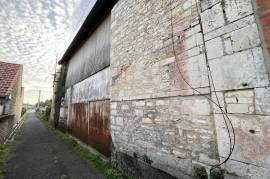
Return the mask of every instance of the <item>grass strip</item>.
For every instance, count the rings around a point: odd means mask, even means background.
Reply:
[[[40,113],[36,113],[36,116],[42,121],[44,125],[51,129],[55,132],[67,143],[71,146],[85,159],[105,176],[109,179],[122,179],[127,178],[123,176],[120,171],[112,167],[107,163],[102,160],[100,156],[97,155],[92,153],[85,147],[79,144],[77,141],[70,137],[70,136],[67,132],[55,129],[55,128],[51,126],[51,125],[48,121],[43,113],[39,112]]]
[[[7,157],[9,154],[11,150],[11,147],[9,143],[4,143],[6,144],[1,144],[0,147],[0,179],[3,179],[4,178],[6,173],[5,170],[6,161]],[[25,113],[22,117],[21,119],[23,123],[27,118],[27,114]]]
[[[0,147],[0,178],[3,179],[5,175],[5,169],[6,159],[10,151],[10,145],[8,144],[1,144]]]

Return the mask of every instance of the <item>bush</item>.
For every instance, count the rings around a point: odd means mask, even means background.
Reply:
[[[26,112],[27,111],[25,107],[23,107],[21,112],[21,116],[23,116]]]
[[[46,119],[48,120],[50,117],[51,110],[51,106],[47,106],[49,107],[46,107],[45,114]]]

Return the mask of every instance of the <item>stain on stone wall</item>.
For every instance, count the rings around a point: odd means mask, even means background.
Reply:
[[[269,79],[267,73],[262,44],[259,37],[258,25],[256,24],[252,1],[241,1],[226,0],[215,3],[206,3],[205,8],[201,14],[202,18],[203,30],[206,47],[207,55],[212,72],[214,84],[222,106],[227,113],[233,124],[235,132],[235,149],[230,160],[224,167],[228,172],[244,178],[268,178],[270,172],[268,168],[268,161],[269,156],[267,140],[269,136],[265,130],[266,125],[264,120],[268,121],[269,116],[260,116],[268,114],[266,109],[268,98],[268,91]],[[220,159],[222,161],[228,156],[229,150],[229,145],[228,134],[220,110],[214,109],[214,115]],[[215,94],[212,84],[211,86],[212,96],[215,101]],[[264,90],[265,101],[260,97]],[[230,132],[232,137],[232,130],[230,127]],[[217,16],[210,16],[217,13]],[[215,26],[221,22],[221,25]]]
[[[192,175],[195,164],[205,167],[207,172],[214,165],[222,161],[227,157],[229,148],[229,139],[220,110],[213,102],[209,102],[208,96],[217,104],[217,96],[223,110],[228,113],[235,128],[236,146],[231,158],[223,167],[226,177],[232,177],[232,173],[236,176],[246,178],[269,178],[270,174],[268,159],[270,155],[267,142],[269,138],[266,121],[269,117],[269,81],[263,52],[265,48],[262,44],[251,0],[240,1],[230,0],[197,0],[136,1],[120,0],[112,10],[112,19],[111,68],[113,81],[111,91],[111,126],[113,143],[117,151],[134,157],[134,151],[138,157],[146,155],[152,162],[152,166],[167,172],[174,176],[178,177],[182,174]],[[172,42],[174,41],[175,54],[174,54]],[[175,32],[172,34],[171,23]]]

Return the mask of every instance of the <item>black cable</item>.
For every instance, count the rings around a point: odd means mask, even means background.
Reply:
[[[212,166],[212,167],[210,170],[210,174],[213,169],[217,168],[228,161],[230,158],[233,152],[235,145],[235,133],[233,125],[230,118],[229,118],[227,114],[222,108],[219,101],[215,87],[212,74],[209,63],[208,62],[206,58],[206,60],[208,73],[210,77],[210,79],[209,79],[213,86],[214,93],[217,101],[217,103],[207,96],[203,94],[199,91],[190,85],[184,77],[180,69],[178,62],[180,62],[180,60],[179,60],[175,49],[174,34],[173,22],[172,7],[172,0],[170,1],[171,13],[171,21],[170,19],[171,25],[171,29],[172,35],[171,33],[172,43],[173,53],[176,60],[176,62],[177,68],[182,79],[192,90],[203,96],[219,108],[222,114],[228,134],[230,143],[230,152],[227,157],[224,161],[216,165]],[[226,122],[226,118],[227,118],[232,129],[233,137],[233,139],[232,139],[227,121]],[[196,6],[199,13],[199,11],[197,1],[196,2]],[[233,144],[232,142],[233,140]]]
[[[226,159],[221,163],[214,166],[210,169],[210,173],[211,175],[211,171],[216,168],[227,162],[232,154],[235,146],[235,133],[233,125],[230,118],[228,116],[223,110],[222,112],[222,116],[226,126],[227,131],[229,136],[230,144],[230,152]],[[209,77],[210,75],[211,82],[213,86],[214,93],[216,97],[218,104],[219,104],[219,108],[221,108],[220,104],[216,91],[213,78],[212,73],[208,60],[206,60],[207,66],[209,73]],[[232,141],[229,129],[227,122],[225,118],[225,116],[226,116],[229,122],[232,129],[233,137],[233,145],[232,143],[231,145]],[[196,7],[198,12],[200,12],[197,0],[196,2]],[[200,22],[201,29],[203,30],[202,24]],[[205,42],[204,37],[203,35],[203,42]],[[205,54],[206,56],[207,58],[207,54]]]

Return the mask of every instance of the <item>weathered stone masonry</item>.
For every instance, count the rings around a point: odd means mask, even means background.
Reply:
[[[112,11],[111,20],[111,70],[112,76],[111,99],[111,132],[116,158],[116,163],[121,163],[122,169],[134,175],[117,155],[125,154],[143,161],[176,177],[184,178],[195,174],[194,166],[200,165],[209,170],[212,165],[217,164],[227,156],[229,151],[229,140],[220,110],[206,98],[207,96],[216,102],[215,91],[223,108],[228,114],[234,126],[236,135],[236,145],[232,157],[223,167],[226,171],[226,177],[235,178],[270,178],[270,145],[269,123],[270,106],[269,79],[266,66],[267,56],[265,52],[265,39],[258,27],[260,22],[256,15],[257,8],[251,0],[203,0],[199,1],[191,0],[164,1],[144,0],[119,0]],[[175,58],[173,49],[171,21],[173,25],[175,50],[178,58]],[[211,72],[213,79],[213,84],[209,75]],[[186,80],[194,89],[185,82]],[[142,172],[140,177],[144,177]]]

